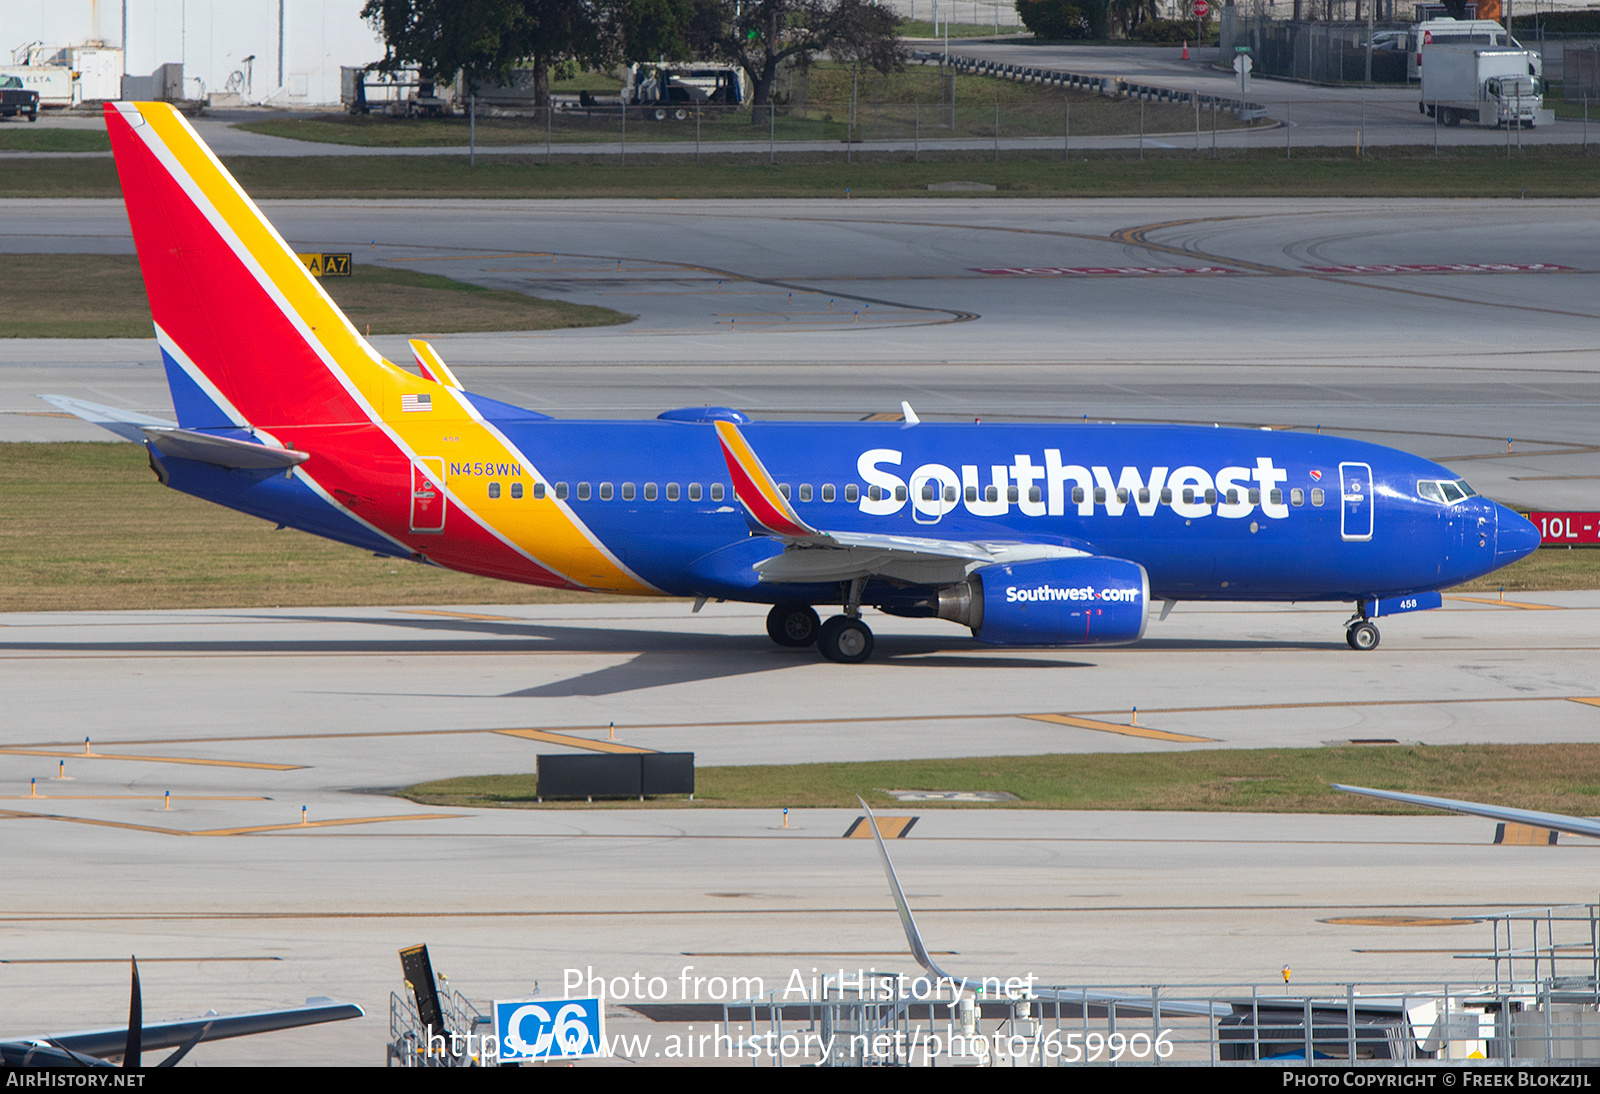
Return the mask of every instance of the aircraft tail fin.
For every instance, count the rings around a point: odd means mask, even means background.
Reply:
[[[383,418],[397,387],[427,391],[437,386],[394,367],[364,340],[187,121],[170,104],[114,102],[105,104],[106,124],[180,426],[193,429],[221,429],[251,425],[263,429],[309,424],[365,423]]]

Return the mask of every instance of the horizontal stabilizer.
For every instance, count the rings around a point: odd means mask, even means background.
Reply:
[[[174,427],[147,427],[142,428],[143,437],[163,455],[239,469],[264,469],[293,467],[309,459],[309,453],[265,444],[242,441]]]
[[[46,394],[37,397],[49,404],[133,442],[143,444],[146,438],[142,432],[143,427],[176,428],[176,423],[132,411],[109,407],[79,399],[58,395]]]

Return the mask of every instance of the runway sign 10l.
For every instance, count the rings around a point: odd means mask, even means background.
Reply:
[[[497,1001],[493,1004],[500,1062],[546,1059],[576,1059],[605,1055],[604,1007],[600,997],[585,998]]]
[[[1529,518],[1540,530],[1542,546],[1583,544],[1600,545],[1600,512],[1529,512]]]

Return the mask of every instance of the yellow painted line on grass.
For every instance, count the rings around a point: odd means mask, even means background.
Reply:
[[[304,769],[305,765],[294,765],[181,757],[166,757],[119,754],[110,754],[13,748],[0,748],[0,754],[42,756],[66,759],[112,760],[159,763],[165,763],[281,771]]]
[[[1501,599],[1460,595],[1445,595],[1442,599],[1492,605],[1524,610],[1561,610],[1561,606],[1514,601],[1506,601]]]
[[[657,750],[628,745],[608,740],[599,741],[536,729],[503,729],[492,731],[499,734],[604,753],[651,753]]]
[[[1138,726],[1119,724],[1060,714],[1033,714],[1022,716],[1029,720],[1040,721],[1097,731],[1150,739],[1188,743],[1215,743],[1219,739],[1170,732]]]
[[[403,614],[409,614],[446,617],[479,620],[527,622],[524,618],[493,614],[472,613],[429,609],[396,609]]]

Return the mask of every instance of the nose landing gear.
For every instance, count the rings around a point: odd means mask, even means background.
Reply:
[[[1348,627],[1346,637],[1347,643],[1352,649],[1360,651],[1368,651],[1376,648],[1380,641],[1380,635],[1377,627],[1369,621],[1362,620]]]

